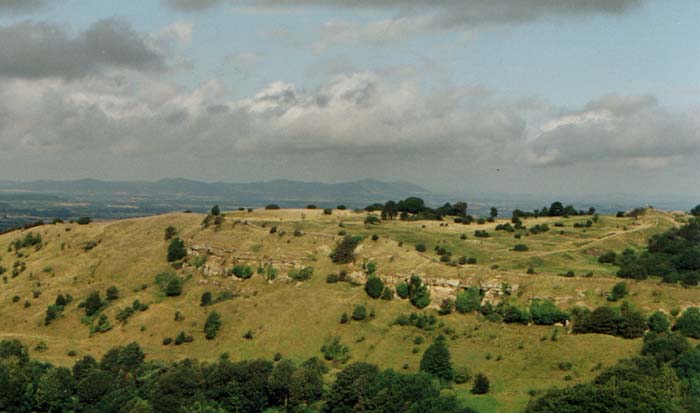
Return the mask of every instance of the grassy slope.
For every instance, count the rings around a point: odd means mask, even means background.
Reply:
[[[338,238],[340,221],[350,234],[379,234],[379,241],[365,240],[359,252],[360,258],[352,270],[358,270],[363,259],[377,261],[380,274],[421,274],[425,277],[458,278],[471,285],[494,279],[520,285],[513,299],[524,304],[531,297],[553,297],[565,308],[577,304],[596,306],[605,302],[605,294],[619,279],[609,276],[615,268],[598,264],[595,256],[602,251],[644,246],[645,239],[678,223],[670,214],[654,211],[637,220],[602,217],[599,223],[588,229],[572,229],[572,225],[587,218],[526,220],[526,226],[548,222],[553,231],[516,240],[511,234],[493,231],[494,224],[464,226],[450,223],[446,228],[435,222],[391,222],[369,228],[361,224],[365,214],[337,211],[330,217],[317,210],[283,210],[228,213],[221,230],[201,229],[202,215],[174,214],[81,226],[72,224],[49,225],[29,230],[41,233],[45,243],[41,250],[23,249],[28,256],[19,258],[7,248],[23,231],[0,236],[1,265],[10,269],[16,260],[26,261],[27,269],[15,279],[7,272],[8,281],[0,288],[0,338],[16,337],[33,346],[44,340],[49,349],[33,355],[56,364],[71,364],[70,350],[98,355],[115,345],[138,340],[151,358],[172,359],[191,357],[210,360],[227,351],[232,358],[271,357],[276,351],[297,360],[320,355],[319,349],[326,338],[337,335],[351,348],[352,360],[364,360],[400,370],[407,364],[410,371],[416,371],[422,352],[435,334],[407,327],[389,326],[398,314],[412,311],[408,302],[370,300],[362,289],[343,283],[325,284],[325,275],[340,270],[327,257]],[[481,411],[517,411],[529,400],[528,391],[588,380],[597,373],[592,369],[599,363],[607,365],[639,351],[641,341],[594,335],[574,336],[561,331],[557,341],[550,340],[554,327],[502,325],[478,321],[475,315],[452,315],[439,319],[457,332],[450,346],[455,365],[468,366],[472,372],[484,371],[492,380],[492,392],[485,396],[470,396],[468,384],[449,389]],[[153,281],[156,273],[172,268],[164,261],[167,242],[163,240],[163,230],[173,224],[189,245],[204,245],[226,251],[226,267],[232,265],[236,256],[251,255],[261,261],[268,259],[314,266],[316,275],[306,283],[268,283],[257,275],[247,281],[206,277],[193,270],[181,297],[165,298]],[[686,289],[652,281],[630,282],[633,303],[647,310],[680,308],[700,302],[696,289]],[[121,297],[104,310],[115,327],[111,331],[90,337],[87,325],[80,323],[84,312],[76,306],[92,290],[103,291],[112,284],[121,290]],[[432,248],[439,243],[455,254],[478,258],[478,264],[452,268],[438,262]],[[61,317],[49,326],[43,326],[45,309],[60,292],[76,297]],[[340,325],[337,319],[359,302],[374,308],[378,317],[370,321]],[[205,341],[202,331],[205,315],[214,309],[222,315],[223,327],[216,340]],[[114,319],[117,309],[131,304],[135,298],[152,304],[149,310],[136,314],[123,326]],[[233,291],[240,296],[205,309],[199,306],[200,295],[205,291]],[[164,336],[174,337],[181,329],[195,336],[194,343],[167,347],[160,344]],[[593,271],[593,277],[564,278],[556,274],[570,270],[579,275]],[[485,229],[493,235],[486,239],[473,238],[474,229]],[[509,251],[516,243],[526,243],[531,250],[523,253]],[[429,251],[422,255],[413,249],[415,242],[425,242]],[[573,371],[560,371],[559,362],[572,362]],[[271,224],[287,234],[282,236],[268,234]],[[90,240],[99,245],[86,253],[82,247]],[[184,321],[174,322],[174,312],[180,310],[185,316]],[[533,264],[538,274],[527,276],[523,270]],[[421,346],[412,343],[417,334],[427,338]],[[255,333],[252,341],[241,338],[248,329]],[[297,227],[306,233],[301,238],[290,235]],[[565,228],[554,228],[553,222],[565,222]],[[468,240],[460,240],[460,233],[468,234]],[[33,299],[33,290],[42,293]],[[13,304],[14,295],[22,299]],[[25,299],[32,305],[24,309]]]

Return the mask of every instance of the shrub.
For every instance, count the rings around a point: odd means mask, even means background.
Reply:
[[[620,282],[615,285],[610,293],[608,297],[608,301],[617,301],[623,298],[629,294],[629,290],[626,283]]]
[[[87,316],[91,316],[98,312],[102,308],[103,304],[98,291],[92,291],[88,296],[84,303],[85,312]]]
[[[85,216],[78,218],[77,223],[77,224],[82,225],[86,225],[91,223],[92,221],[90,217]]]
[[[533,322],[539,325],[552,325],[556,323],[565,323],[569,318],[569,314],[566,312],[559,309],[553,301],[547,300],[533,299],[530,305],[530,311]]]
[[[513,251],[522,252],[528,251],[529,249],[530,248],[526,245],[524,244],[517,244],[513,246]]]
[[[439,314],[443,315],[447,315],[453,312],[453,311],[455,307],[455,302],[454,300],[450,298],[445,298],[441,303],[439,311]]]
[[[357,304],[359,305],[356,305],[353,311],[352,316],[353,319],[359,321],[366,319],[367,315],[367,311],[365,306],[363,305]]]
[[[472,394],[485,394],[489,392],[490,382],[488,378],[482,373],[478,373],[474,379],[474,383],[472,389]]]
[[[212,304],[212,296],[211,292],[207,291],[203,293],[200,300],[200,306],[204,307]]]
[[[649,327],[651,331],[658,333],[663,333],[668,331],[671,324],[668,318],[664,313],[660,311],[656,311],[649,317],[648,322]]]
[[[165,345],[170,345],[173,341],[174,340],[170,337],[165,337],[164,339],[163,337],[162,344]]]
[[[221,317],[217,312],[213,311],[208,316],[205,322],[204,331],[206,339],[211,340],[215,338],[221,326]]]
[[[186,337],[187,337],[184,331],[181,331],[176,337],[174,343],[175,345],[179,345],[184,343],[186,341]]]
[[[183,281],[176,277],[171,279],[168,283],[165,288],[165,295],[168,297],[173,297],[181,295],[182,291],[182,282]]]
[[[394,296],[392,289],[386,286],[385,286],[382,291],[381,299],[386,300],[388,301],[393,299],[393,294]]]
[[[527,324],[530,320],[530,314],[528,310],[519,308],[517,306],[510,304],[505,307],[503,311],[503,321],[506,323],[514,323]]]
[[[341,315],[340,322],[341,324],[345,324],[349,322],[349,317],[346,312]]]
[[[313,274],[313,267],[305,267],[301,269],[293,269],[289,271],[289,276],[293,279],[297,281],[303,281],[307,280],[311,278]]]
[[[486,238],[490,236],[487,231],[483,230],[476,230],[474,234],[475,237],[484,238]]]
[[[354,237],[347,234],[336,246],[330,256],[333,262],[337,264],[345,264],[353,262],[355,258],[354,252],[359,243],[363,238],[358,236]]]
[[[164,234],[164,239],[166,240],[170,240],[177,235],[177,229],[173,226],[169,226],[165,229]]]
[[[371,236],[371,240],[373,241],[377,241],[379,238],[380,237],[376,234],[374,234]]]
[[[119,310],[115,318],[119,321],[125,324],[130,316],[134,314],[134,308],[132,307],[126,307],[120,310]]]
[[[464,314],[474,311],[479,311],[482,298],[481,294],[479,289],[474,287],[470,287],[458,294],[456,300],[455,307],[457,311]]]
[[[678,330],[682,334],[687,337],[698,339],[700,339],[700,307],[688,307],[677,320],[673,330]]]
[[[330,284],[337,283],[339,280],[339,278],[337,274],[333,273],[332,274],[328,274],[326,278],[326,282]]]
[[[376,299],[381,296],[384,289],[384,285],[382,281],[379,277],[375,276],[369,276],[365,284],[365,291],[371,298]]]
[[[279,205],[275,204],[269,204],[265,206],[266,211],[267,210],[278,210],[280,209]]]
[[[324,208],[323,213],[325,215],[332,215],[332,209],[330,208]]]
[[[238,278],[243,279],[247,279],[251,278],[254,273],[254,271],[252,267],[248,265],[241,264],[237,264],[231,269],[231,273]]]
[[[396,292],[399,297],[403,299],[405,299],[409,297],[409,287],[407,283],[405,282],[400,282],[396,287]]]
[[[335,337],[332,339],[327,341],[321,348],[321,352],[323,353],[325,359],[329,361],[333,361],[337,362],[344,363],[348,361],[350,357],[349,352],[349,348],[341,343],[339,337]]]
[[[365,224],[372,225],[380,224],[381,222],[380,218],[376,215],[374,214],[370,214],[365,218],[364,222]]]
[[[598,259],[599,264],[600,263],[611,263],[611,264],[615,263],[617,258],[617,254],[614,252],[609,252],[602,254]]]
[[[424,243],[419,243],[415,245],[415,247],[416,251],[421,252],[425,252],[427,249]]]
[[[184,242],[178,237],[175,237],[170,243],[168,248],[167,257],[167,262],[172,262],[177,261],[183,258],[187,255],[187,251],[186,251]]]
[[[60,315],[63,310],[63,306],[53,305],[49,305],[47,308],[45,316],[44,325],[48,325]]]
[[[106,299],[111,301],[115,300],[119,298],[119,290],[114,286],[110,286],[106,291]]]
[[[468,264],[472,265],[477,263],[477,259],[472,257],[467,260],[467,264]]]

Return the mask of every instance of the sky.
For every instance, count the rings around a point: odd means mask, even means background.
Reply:
[[[700,195],[700,1],[691,0],[145,0],[129,2],[70,0],[0,0],[0,180],[68,179],[151,180],[179,177],[209,181],[244,182],[278,179],[336,182],[369,178],[412,182],[442,193],[522,193],[560,195],[625,193],[643,195]]]

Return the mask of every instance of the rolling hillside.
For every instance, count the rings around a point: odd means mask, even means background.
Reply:
[[[393,286],[417,273],[430,287],[432,302],[427,311],[435,315],[442,300],[471,285],[487,291],[487,297],[525,305],[533,298],[551,298],[563,309],[578,305],[592,308],[605,303],[608,292],[620,279],[614,276],[615,267],[597,262],[602,252],[644,247],[647,237],[678,225],[683,216],[651,210],[637,219],[603,216],[591,227],[574,228],[591,217],[527,219],[524,225],[549,224],[550,231],[515,239],[512,233],[495,230],[495,226],[509,221],[470,225],[433,221],[385,221],[377,225],[364,224],[366,213],[334,210],[330,216],[320,210],[285,209],[226,212],[222,224],[203,228],[204,215],[179,213],[116,221],[45,225],[0,236],[0,265],[6,269],[0,294],[0,338],[17,338],[34,348],[31,356],[60,365],[70,365],[82,354],[100,355],[115,345],[138,341],[149,358],[169,360],[190,357],[212,360],[227,352],[235,361],[255,357],[271,358],[278,352],[297,361],[321,355],[320,348],[333,336],[349,347],[352,361],[364,360],[398,370],[416,371],[423,351],[439,332],[447,334],[454,364],[489,376],[493,391],[481,397],[469,394],[469,383],[447,389],[481,411],[516,411],[526,404],[532,391],[590,380],[599,369],[640,351],[641,339],[630,340],[598,334],[569,335],[565,327],[492,323],[473,313],[438,316],[438,327],[428,331],[392,323],[400,315],[419,311],[406,300],[371,299],[362,287],[365,264],[373,262],[386,285]],[[651,280],[628,282],[631,292],[629,301],[646,311],[682,309],[700,302],[697,288],[684,288]],[[111,330],[91,334],[85,311],[79,304],[97,290],[107,305],[100,311],[107,316]],[[328,257],[344,233],[363,236],[353,264],[337,265]],[[166,260],[169,241],[163,236],[168,226],[173,226],[189,252],[183,263],[174,266]],[[171,272],[183,281],[182,294],[169,297],[156,281],[156,275]],[[277,270],[277,278],[268,281],[264,271],[244,280],[229,275],[236,264]],[[203,327],[207,314],[214,310],[222,315],[222,329],[213,341],[204,338]],[[60,293],[74,298],[54,321],[45,326],[46,311]],[[351,314],[356,304],[364,304],[375,316],[363,321],[339,322],[342,313]],[[136,300],[149,305],[147,310],[135,312],[125,323],[117,321],[117,314]],[[16,249],[11,245],[29,234],[41,234],[41,243]],[[176,336],[181,330],[195,339],[190,343],[163,345],[163,338]],[[314,274],[306,281],[292,280],[290,273],[311,266]],[[345,271],[352,282],[326,283],[327,274]],[[208,291],[222,300],[206,307],[200,306],[201,295]],[[434,248],[441,247],[452,253],[452,263],[442,263]],[[119,290],[118,298],[106,301],[106,290],[113,285]],[[461,256],[476,259],[476,264],[455,264]],[[527,244],[527,252],[512,251],[515,244]],[[474,230],[488,231],[489,238],[474,237]],[[572,369],[561,370],[559,363],[571,363]],[[426,245],[426,252],[415,251],[418,243]],[[574,278],[560,275],[573,270]],[[510,293],[501,294],[506,283]]]

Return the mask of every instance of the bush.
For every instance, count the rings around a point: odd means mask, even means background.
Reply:
[[[609,263],[613,264],[615,263],[617,258],[617,254],[614,252],[608,252],[603,254],[598,258],[598,262],[601,263]]]
[[[489,392],[490,382],[488,378],[482,373],[478,373],[474,379],[474,383],[472,389],[472,394],[485,394]]]
[[[323,213],[325,215],[332,215],[332,209],[330,208],[324,208]]]
[[[384,289],[384,285],[382,281],[379,277],[375,276],[370,276],[367,280],[365,284],[365,290],[368,296],[369,296],[375,300],[381,296]]]
[[[409,297],[409,287],[407,283],[405,282],[400,282],[396,287],[396,292],[399,297],[403,299],[405,299]]]
[[[464,367],[461,367],[454,370],[454,382],[457,384],[463,384],[469,381],[471,377],[470,373],[468,368]]]
[[[174,340],[170,337],[165,337],[164,339],[163,337],[162,344],[165,345],[170,345],[173,341]]]
[[[330,284],[337,283],[339,280],[339,278],[337,274],[333,273],[332,274],[328,274],[326,278],[326,282]]]
[[[445,298],[441,303],[439,311],[439,314],[443,315],[447,315],[453,312],[453,311],[455,307],[455,301],[450,298]]]
[[[117,312],[116,319],[116,320],[121,322],[125,325],[128,319],[128,318],[134,314],[134,308],[132,307],[125,307]]]
[[[169,226],[165,229],[164,234],[164,239],[166,240],[170,240],[177,235],[177,229],[173,226]]]
[[[474,234],[475,237],[484,238],[486,238],[490,236],[487,231],[483,230],[476,230]]]
[[[354,237],[347,234],[336,246],[330,256],[333,262],[337,264],[345,264],[353,262],[355,258],[354,252],[358,245],[363,238],[358,236]]]
[[[676,322],[673,329],[678,331],[685,336],[697,339],[700,339],[700,307],[688,307],[683,313]]]
[[[90,217],[85,216],[78,218],[77,223],[77,224],[82,225],[86,225],[91,223],[92,221]]]
[[[569,314],[566,312],[559,309],[553,301],[547,300],[533,299],[530,305],[530,313],[534,323],[540,325],[552,325],[556,323],[565,323],[569,318]]]
[[[467,260],[467,264],[474,265],[472,264],[477,264],[477,259],[472,257]]]
[[[280,209],[279,205],[275,204],[269,204],[265,206],[266,211],[267,210],[278,210]]]
[[[617,301],[623,298],[629,294],[629,290],[626,283],[620,282],[615,285],[610,293],[608,297],[608,301]]]
[[[187,253],[184,242],[178,237],[175,237],[169,245],[167,255],[167,262],[174,262],[179,260],[185,257]]]
[[[213,311],[208,316],[205,322],[204,331],[206,339],[211,340],[215,338],[221,326],[221,317],[217,312]]]
[[[84,303],[85,312],[87,316],[92,316],[100,310],[104,304],[101,299],[98,291],[92,291],[88,296]]]
[[[182,282],[183,281],[176,277],[171,279],[168,283],[165,288],[165,296],[170,297],[180,296],[182,292]]]
[[[313,274],[313,267],[305,267],[301,269],[293,269],[289,271],[289,277],[297,281],[303,281],[307,280],[311,278]]]
[[[460,313],[465,314],[474,311],[479,311],[482,298],[481,294],[479,289],[475,287],[470,287],[458,294],[455,305],[456,310]]]
[[[348,313],[344,313],[341,315],[340,322],[342,324],[347,324],[349,321],[350,320],[348,315],[346,314]]]
[[[419,243],[415,245],[415,247],[416,251],[421,252],[421,253],[426,251],[427,249],[424,243]]]
[[[341,343],[339,337],[335,337],[324,344],[321,349],[325,359],[329,361],[333,361],[337,362],[344,363],[348,361],[350,357],[349,352],[349,348]]]
[[[467,257],[465,256],[461,256],[458,261],[459,266],[460,265],[464,265],[467,264]]]
[[[526,245],[524,244],[517,244],[513,246],[513,251],[522,252],[528,251],[529,249],[530,248]]]
[[[254,273],[254,271],[252,267],[248,265],[241,264],[237,264],[231,269],[231,273],[238,278],[243,279],[247,279],[251,278]]]
[[[385,286],[382,292],[381,299],[386,300],[388,301],[393,299],[393,294],[394,296],[392,289],[386,286]]]
[[[106,291],[106,299],[111,301],[115,300],[119,298],[119,290],[114,286],[110,286]]]
[[[352,318],[357,321],[361,321],[367,318],[367,311],[365,306],[363,305],[359,305],[359,304],[355,306],[355,307],[352,314]]]
[[[200,306],[204,307],[212,304],[212,296],[211,292],[207,291],[203,293],[200,300]]]
[[[365,224],[372,225],[380,224],[381,222],[380,218],[376,215],[374,214],[370,214],[365,218],[364,222]]]
[[[665,363],[676,359],[678,355],[690,349],[691,346],[686,337],[678,333],[666,334],[659,334],[651,332],[644,335],[644,342],[641,354],[645,356],[650,356],[660,363]]]
[[[649,327],[651,331],[658,333],[663,333],[668,331],[671,324],[668,318],[664,313],[660,311],[656,311],[649,317],[648,322]]]

